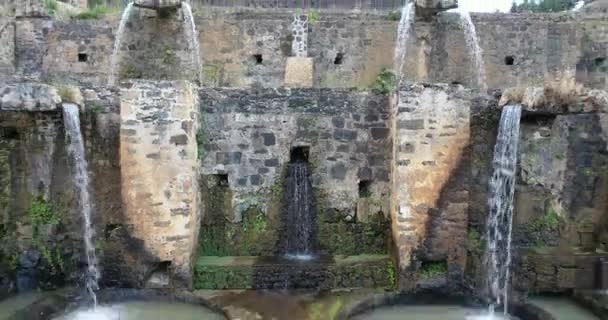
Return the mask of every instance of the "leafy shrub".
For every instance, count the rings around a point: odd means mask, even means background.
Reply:
[[[48,14],[53,15],[56,13],[58,5],[56,0],[44,0],[43,4],[45,9],[47,10]]]
[[[90,9],[77,14],[73,16],[73,18],[78,19],[90,19],[88,20],[96,19],[100,19],[104,16],[108,14],[110,11],[108,7],[100,5],[101,6],[96,6]]]
[[[386,68],[383,68],[372,85],[371,88],[374,93],[387,95],[395,92],[397,87],[397,79],[394,73]]]
[[[30,217],[33,225],[54,225],[59,224],[60,220],[60,216],[53,207],[53,206],[43,199],[39,198],[33,201],[28,211]]]

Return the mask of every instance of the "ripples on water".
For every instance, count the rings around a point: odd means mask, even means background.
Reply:
[[[133,302],[129,303],[108,305],[101,305],[94,309],[82,309],[54,319],[55,320],[169,320],[217,320],[224,319],[222,316],[200,306],[180,303],[144,302]]]

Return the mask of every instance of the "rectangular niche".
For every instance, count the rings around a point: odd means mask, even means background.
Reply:
[[[290,151],[290,162],[309,162],[310,148],[309,146],[299,146],[297,147],[293,147]]]
[[[211,180],[214,185],[220,187],[228,188],[229,186],[229,179],[228,174],[224,173],[220,173],[218,174],[214,174],[211,176]]]
[[[359,193],[359,198],[367,198],[371,197],[371,186],[372,182],[369,180],[361,180],[359,183],[358,187]]]

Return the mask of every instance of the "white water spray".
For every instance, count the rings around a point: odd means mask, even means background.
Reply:
[[[94,240],[94,229],[92,225],[92,202],[89,190],[89,184],[88,165],[86,160],[83,140],[81,131],[78,105],[66,103],[63,106],[63,112],[67,142],[67,150],[69,155],[73,162],[73,183],[76,192],[78,208],[82,214],[83,222],[85,251],[88,265],[85,277],[85,283],[86,289],[93,301],[94,306],[97,304],[95,292],[98,288],[98,281],[100,277],[100,273],[97,267],[98,263],[95,250]]]
[[[480,45],[475,26],[472,21],[469,11],[463,6],[459,6],[458,11],[460,18],[460,23],[464,31],[466,44],[471,56],[472,56],[475,70],[476,81],[480,89],[485,90],[487,86],[485,76],[485,67],[483,59],[483,51]]]
[[[405,59],[407,54],[407,46],[412,28],[413,23],[415,19],[415,5],[413,1],[408,3],[402,8],[400,22],[399,21],[397,41],[395,48],[394,57],[394,71],[398,81],[401,79],[402,70],[405,63]]]
[[[490,308],[491,314],[496,306],[503,305],[505,315],[508,307],[508,298],[511,257],[511,246],[513,211],[513,203],[515,187],[515,180],[521,113],[521,105],[516,105],[505,106],[502,112],[498,135],[494,151],[493,166],[493,173],[490,183],[489,214],[487,224],[487,242],[486,255],[488,288],[492,304]]]
[[[187,2],[181,2],[184,9],[185,19],[186,24],[185,28],[188,33],[188,44],[193,56],[193,62],[197,69],[197,78],[202,86],[202,66],[200,49],[200,45],[198,39],[198,34],[196,30],[195,22],[191,7]]]
[[[114,86],[116,79],[116,72],[118,65],[119,56],[119,52],[127,22],[128,22],[134,3],[130,2],[123,11],[120,23],[117,32],[116,32],[113,50],[110,60],[110,68],[108,82],[108,86]]]

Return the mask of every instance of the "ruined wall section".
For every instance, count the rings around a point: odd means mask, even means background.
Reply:
[[[203,150],[203,174],[210,176],[225,176],[232,206],[224,209],[220,219],[245,226],[253,210],[265,224],[267,234],[282,228],[279,219],[284,213],[281,206],[284,179],[291,151],[298,147],[306,149],[309,155],[317,216],[318,236],[322,252],[336,254],[387,253],[386,231],[382,227],[388,219],[390,140],[388,125],[388,99],[384,96],[351,90],[281,89],[242,90],[236,89],[202,89],[201,94]],[[259,239],[251,242],[260,247],[241,251],[246,255],[272,255],[277,239],[265,239],[266,243]],[[380,229],[371,226],[378,221]],[[225,241],[236,241],[230,238]]]

